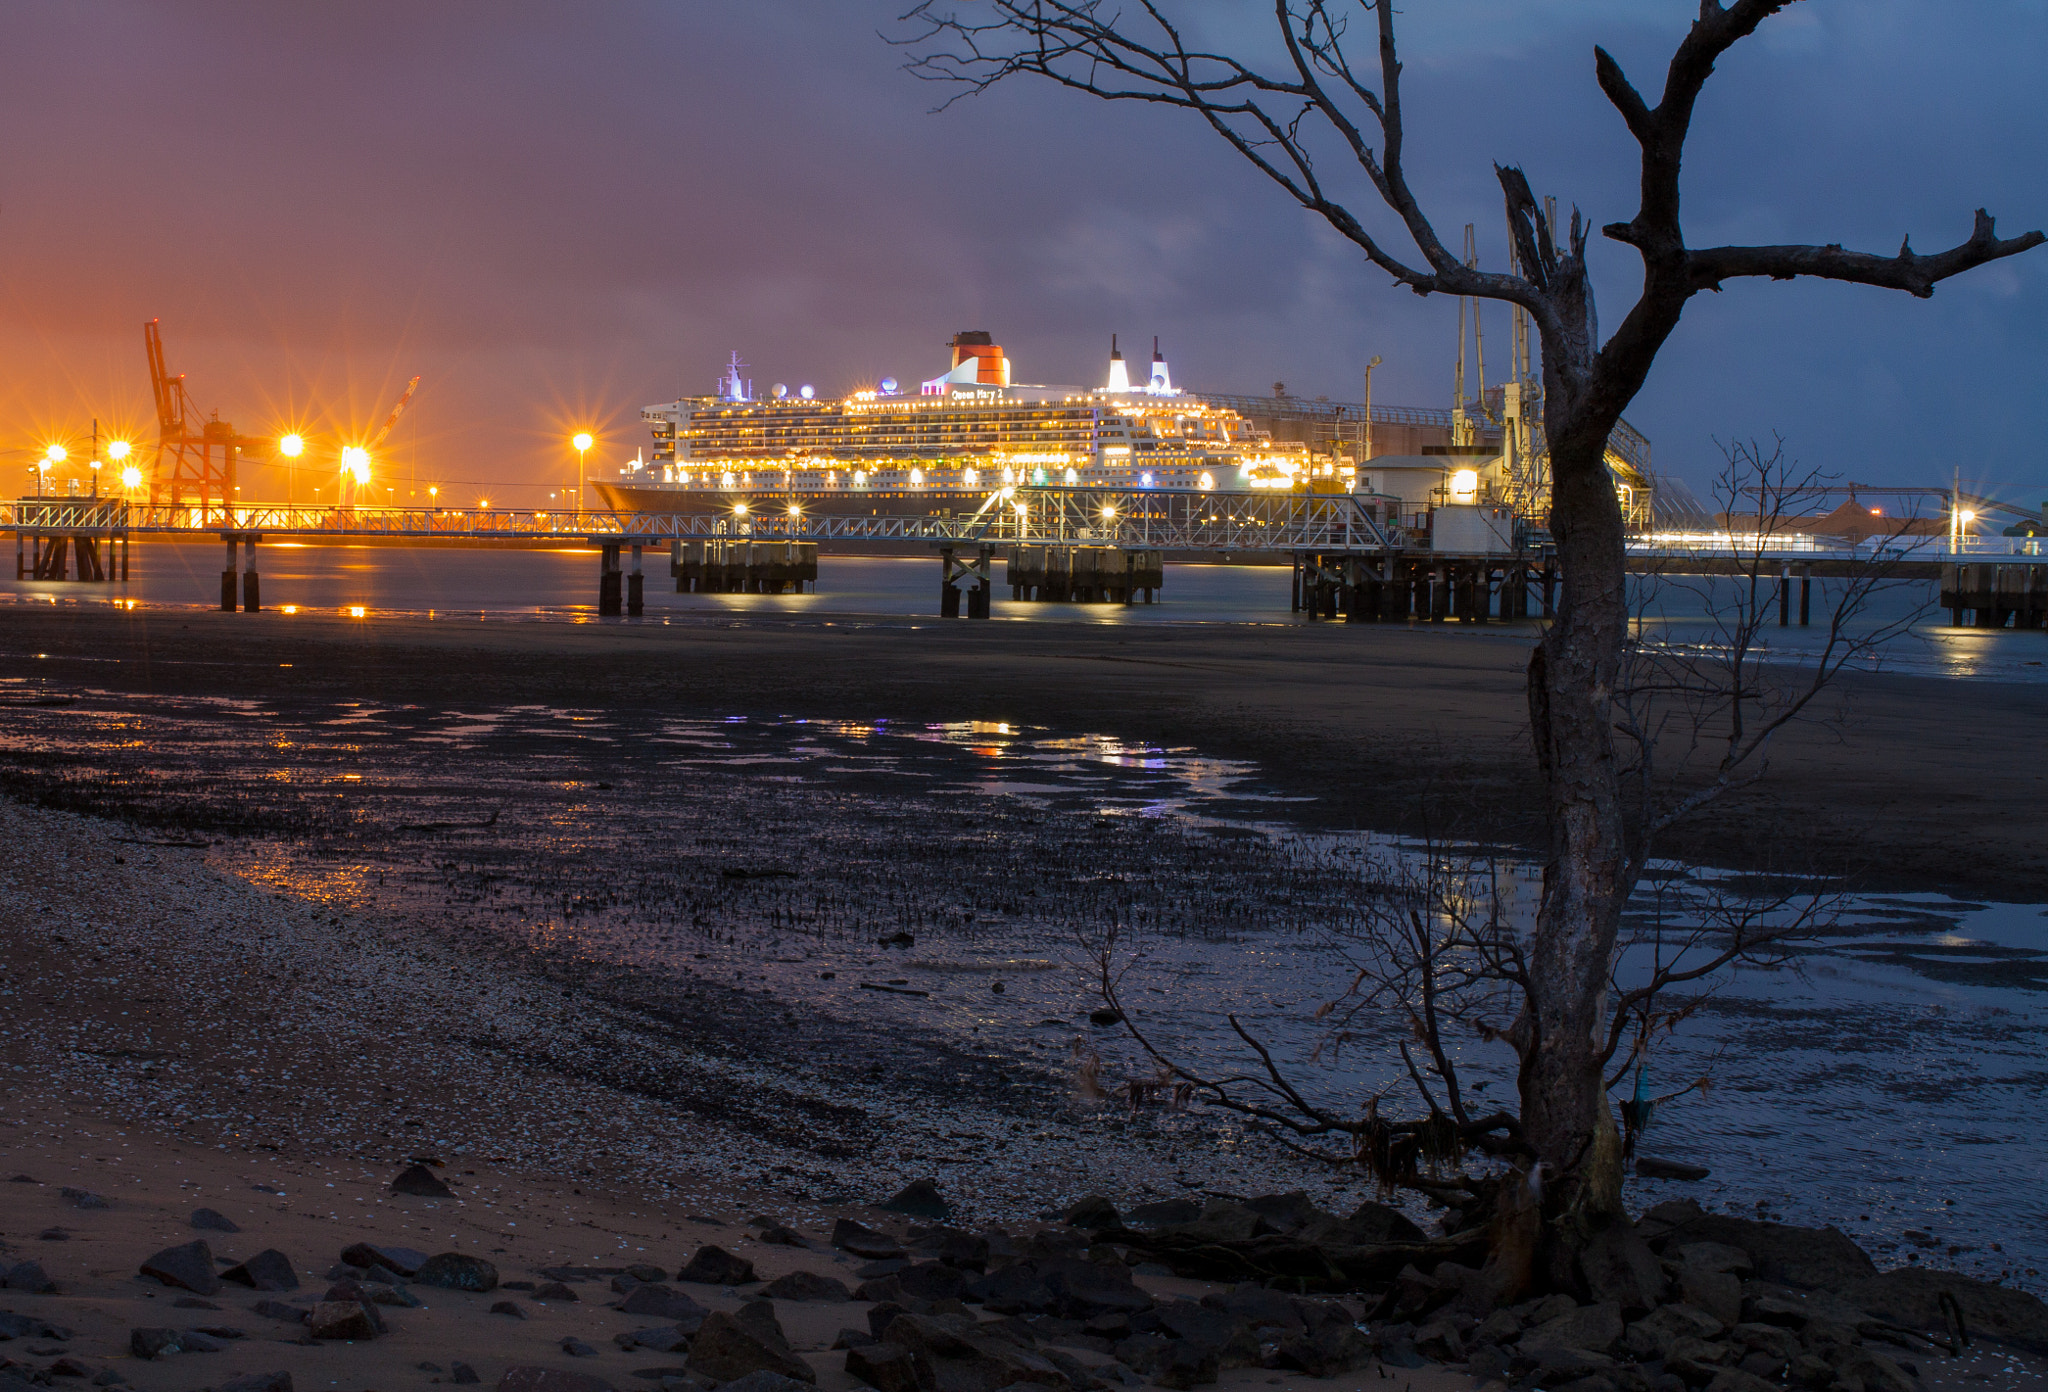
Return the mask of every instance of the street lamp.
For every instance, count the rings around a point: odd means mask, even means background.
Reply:
[[[587,452],[594,443],[594,437],[588,432],[579,432],[572,437],[571,443],[579,455],[579,469],[578,488],[574,502],[574,510],[579,516],[586,485],[586,460]]]
[[[1363,446],[1363,458],[1368,461],[1372,456],[1372,372],[1382,361],[1381,356],[1375,355],[1366,366],[1364,375],[1365,397],[1365,416]]]

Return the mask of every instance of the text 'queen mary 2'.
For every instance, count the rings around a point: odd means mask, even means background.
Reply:
[[[592,481],[606,506],[618,512],[707,513],[790,508],[835,515],[940,515],[974,510],[1004,486],[1063,486],[1191,490],[1268,488],[1349,491],[1348,479],[1311,479],[1307,447],[1273,441],[1234,412],[1175,389],[1156,345],[1148,378],[1135,386],[1113,342],[1107,383],[1100,389],[1013,384],[1009,360],[987,332],[962,332],[952,340],[952,368],[908,394],[891,378],[835,401],[814,400],[808,386],[793,394],[779,384],[767,400],[756,399],[735,354],[716,396],[684,399],[642,410],[656,440],[652,459],[632,463],[614,480]]]

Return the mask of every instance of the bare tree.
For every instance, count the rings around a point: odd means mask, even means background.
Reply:
[[[1640,148],[1640,203],[1634,217],[1601,230],[1641,256],[1642,290],[1610,338],[1600,338],[1586,262],[1587,225],[1575,208],[1561,239],[1518,166],[1498,167],[1519,273],[1474,270],[1442,242],[1410,183],[1393,5],[1386,0],[1273,0],[1276,61],[1269,67],[1191,43],[1169,0],[972,0],[926,0],[905,14],[912,73],[975,93],[1016,76],[1044,79],[1096,97],[1188,110],[1303,207],[1321,216],[1380,269],[1415,292],[1467,295],[1513,303],[1528,311],[1539,332],[1553,489],[1551,520],[1565,584],[1558,616],[1529,661],[1528,698],[1534,751],[1545,786],[1549,843],[1541,906],[1526,954],[1524,1005],[1505,1035],[1520,1056],[1521,1138],[1551,1174],[1542,1204],[1561,1240],[1620,1211],[1620,1139],[1602,1083],[1607,1036],[1603,1012],[1622,914],[1641,868],[1629,827],[1629,781],[1614,729],[1628,619],[1623,518],[1604,458],[1607,440],[1693,296],[1735,278],[1815,276],[1928,296],[1940,280],[2041,244],[2040,231],[2002,240],[1982,209],[1967,240],[1928,256],[1903,243],[1890,257],[1825,245],[1687,247],[1680,217],[1680,168],[1695,104],[1717,60],[1790,0],[1706,0],[1667,64],[1662,95],[1653,107],[1603,48],[1594,50],[1594,77]],[[1418,256],[1398,255],[1331,183],[1332,170],[1363,178]],[[1354,18],[1371,26],[1362,68],[1346,46]]]

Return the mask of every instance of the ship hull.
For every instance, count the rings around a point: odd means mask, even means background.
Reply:
[[[616,513],[769,518],[785,515],[793,505],[807,514],[853,517],[932,517],[972,515],[989,499],[986,491],[955,489],[822,490],[818,491],[760,488],[697,488],[637,485],[595,481],[591,485],[608,509]]]

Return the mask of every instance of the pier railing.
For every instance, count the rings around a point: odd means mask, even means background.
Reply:
[[[1387,502],[1355,495],[1282,492],[1021,486],[989,492],[970,509],[926,515],[825,510],[857,506],[857,498],[804,499],[766,492],[728,497],[715,511],[626,513],[528,509],[165,505],[103,497],[0,499],[0,530],[46,535],[243,536],[585,544],[605,537],[645,541],[716,539],[924,543],[1087,544],[1167,551],[1273,555],[1307,551],[1363,554],[1429,548],[1427,539],[1410,535],[1375,512]],[[2048,537],[1875,536],[1856,543],[1804,533],[1654,532],[1628,541],[1630,559],[1641,562],[1800,563],[1893,560],[1917,565],[2048,562]]]
[[[170,536],[352,537],[433,540],[576,541],[614,537],[649,540],[737,538],[810,541],[1085,543],[1168,550],[1287,552],[1302,549],[1361,551],[1386,549],[1390,539],[1364,499],[1346,495],[1304,495],[1283,492],[1027,487],[991,491],[975,507],[950,514],[920,515],[826,511],[857,500],[799,501],[773,494],[737,495],[715,511],[626,513],[496,509],[160,505],[101,499],[34,499],[0,502],[0,530],[82,532],[116,526],[131,533]]]

